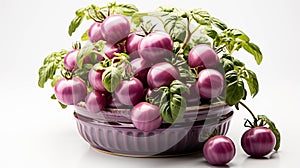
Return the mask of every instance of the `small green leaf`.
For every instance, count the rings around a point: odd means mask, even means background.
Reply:
[[[118,68],[114,67],[110,67],[108,68],[103,72],[102,77],[102,82],[107,91],[112,92],[118,87],[121,81],[122,77],[122,73]]]
[[[225,73],[229,71],[234,70],[234,64],[231,60],[223,58],[221,58],[221,63],[223,64],[223,68],[225,72]]]
[[[237,81],[238,79],[238,75],[236,71],[235,70],[231,70],[231,71],[226,72],[225,77],[227,83],[232,83]]]
[[[211,17],[211,21],[213,25],[222,30],[223,30],[227,29],[227,25],[225,23],[218,19],[214,17]]]
[[[67,107],[68,106],[64,104],[58,101],[58,102],[60,105],[62,109],[66,109]]]
[[[50,98],[53,100],[56,100],[57,99],[55,95],[56,94],[52,94]]]
[[[81,23],[84,17],[79,15],[80,16],[76,16],[71,22],[69,26],[69,29],[68,32],[71,37],[72,35],[79,26]]]
[[[248,52],[253,55],[255,59],[257,64],[259,65],[262,61],[263,57],[259,47],[255,44],[250,42],[243,42],[242,45],[243,48]]]
[[[258,115],[258,120],[261,120],[266,122],[269,127],[269,128],[274,134],[276,138],[276,144],[274,148],[275,152],[276,150],[277,152],[280,147],[281,136],[279,131],[276,127],[274,123],[275,122],[273,122],[268,118],[264,115]]]
[[[234,105],[238,103],[244,96],[244,84],[242,80],[237,80],[239,81],[235,81],[231,83],[227,84],[226,91],[226,103],[229,105]]]
[[[247,73],[247,77],[244,78],[246,79],[250,92],[252,97],[255,97],[257,94],[259,90],[259,86],[258,81],[256,74],[252,71],[247,69],[246,71]]]
[[[87,30],[83,33],[85,34],[82,34],[81,39],[82,41],[86,41],[89,40],[88,33],[89,30]]]

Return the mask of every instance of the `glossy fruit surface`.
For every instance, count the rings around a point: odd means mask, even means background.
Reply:
[[[241,140],[241,144],[244,151],[249,155],[253,157],[258,158],[265,156],[272,152],[274,148],[276,143],[276,139],[274,134],[269,128],[263,127],[256,127],[248,130],[244,133]]]
[[[101,33],[101,24],[103,23],[94,22],[90,27],[88,31],[88,36],[90,41],[93,42],[99,42],[97,41],[102,40],[104,39]]]
[[[104,53],[108,58],[113,59],[111,58],[115,57],[114,53],[119,53],[123,52],[122,47],[118,45],[114,45],[106,44],[103,50],[104,50]]]
[[[156,129],[160,126],[162,122],[162,118],[161,118],[158,106],[153,105],[147,102],[140,102],[132,108],[131,113],[131,119],[133,123],[136,128],[143,131],[148,132],[152,131]]]
[[[138,50],[140,57],[141,57],[149,63],[153,64],[156,63],[163,61],[163,59],[168,57],[173,54],[172,53],[173,47],[173,43],[172,39],[169,34],[168,34],[164,32],[152,32],[142,39],[140,43],[139,44]]]
[[[135,59],[130,62],[132,66],[133,70],[134,76],[140,80],[144,85],[147,85],[147,75],[149,70],[151,66],[151,65],[144,60],[145,59],[139,58],[137,58]]]
[[[126,40],[125,46],[126,48],[127,54],[129,54],[132,60],[133,59],[138,58],[140,57],[138,51],[138,46],[141,41],[144,37],[141,36],[136,34],[136,33],[131,33]],[[141,33],[142,32],[137,32],[137,33]]]
[[[104,71],[105,70],[100,70],[96,71],[93,69],[91,69],[88,76],[88,79],[92,87],[96,90],[103,92],[107,92],[102,82],[102,75]]]
[[[72,71],[77,69],[78,67],[76,62],[76,58],[79,51],[78,49],[74,50],[73,50],[69,52],[68,52],[64,58],[64,66],[67,70],[71,72]]]
[[[235,146],[232,140],[225,136],[218,135],[211,138],[204,144],[203,151],[204,158],[211,164],[214,165],[224,165],[231,161],[234,157],[236,152]]]
[[[86,96],[85,100],[86,106],[89,112],[95,113],[100,111],[106,106],[107,102],[105,94],[95,90],[91,92]]]
[[[215,68],[218,66],[219,62],[219,58],[217,54],[212,47],[206,44],[200,44],[196,46],[192,48],[193,49],[189,52],[188,59],[188,63],[191,68],[201,67],[204,68]]]
[[[128,80],[122,80],[117,88],[116,87],[115,94],[117,98],[122,104],[127,105],[134,105],[136,104],[143,98],[144,94],[144,88],[142,82],[136,78],[132,77],[134,78],[132,78]]]
[[[75,77],[76,78],[68,79],[62,78],[58,80],[56,84],[55,85],[54,90],[56,98],[62,103],[66,105],[74,105],[78,103],[84,99],[86,97],[87,93],[87,88],[85,83],[80,79]]]
[[[102,35],[103,37],[107,42],[108,43],[113,45],[119,42],[124,39],[129,35],[130,31],[130,23],[126,17],[122,15],[115,14],[115,15],[108,16],[102,23],[101,28]]]
[[[196,84],[199,95],[203,98],[213,98],[218,97],[222,93],[224,86],[224,77],[219,71],[212,69],[205,69],[201,71],[200,72],[198,76],[198,80]]]
[[[158,88],[162,86],[169,86],[173,80],[181,78],[180,77],[180,75],[178,69],[169,63],[165,62],[160,62],[162,63],[158,63],[152,66],[148,72],[147,78],[147,82],[149,86],[151,89]]]

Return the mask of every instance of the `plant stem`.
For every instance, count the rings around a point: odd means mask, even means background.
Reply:
[[[247,105],[240,101],[238,102],[251,114],[254,120],[254,126],[257,126],[257,122],[258,120],[255,116],[254,114]]]
[[[182,46],[182,49],[183,51],[186,47],[192,35],[191,31],[190,30],[190,22],[191,22],[189,17],[187,17],[187,23],[186,32],[186,36],[184,40],[184,42]]]

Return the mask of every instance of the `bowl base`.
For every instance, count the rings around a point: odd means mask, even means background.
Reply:
[[[199,151],[187,153],[178,154],[162,155],[164,154],[160,155],[140,155],[128,154],[124,154],[120,153],[112,152],[105,150],[101,149],[91,146],[90,146],[93,151],[94,149],[94,151],[106,154],[117,156],[127,157],[138,158],[164,158],[175,157],[179,157],[184,156],[198,154],[202,152]]]

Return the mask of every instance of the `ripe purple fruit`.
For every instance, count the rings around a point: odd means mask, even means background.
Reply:
[[[232,140],[225,136],[218,135],[211,138],[206,142],[203,148],[203,153],[204,157],[210,164],[215,165],[224,165],[231,161],[234,157],[236,152],[235,146]]]
[[[87,88],[85,83],[80,79],[75,77],[76,78],[68,79],[62,78],[57,81],[54,88],[55,95],[58,100],[59,101],[64,104],[69,105],[74,105],[78,103],[86,97],[87,92]]]
[[[132,78],[128,80],[122,80],[117,88],[116,87],[115,94],[117,98],[122,104],[127,105],[134,105],[136,104],[143,98],[144,94],[144,88],[142,82],[136,78],[132,77],[134,78]]]
[[[160,62],[162,63],[158,63],[152,66],[148,72],[147,79],[148,84],[151,89],[153,89],[158,88],[162,86],[169,86],[173,80],[178,79],[180,78],[180,74],[178,69],[169,63],[165,62]]]
[[[121,41],[127,37],[129,35],[130,31],[130,23],[126,17],[121,15],[116,14],[114,15],[109,16],[102,22],[101,29],[102,35],[103,37],[107,42],[108,43],[113,45]]]
[[[224,78],[222,74],[218,71],[213,69],[205,69],[201,71],[200,72],[198,76],[198,80],[196,84],[198,92],[201,98],[214,98],[218,96],[222,93],[224,86]]]
[[[100,111],[106,106],[107,102],[105,94],[95,90],[91,92],[86,96],[85,100],[86,106],[88,110],[89,111],[93,113],[99,112]]]
[[[131,113],[131,119],[133,123],[136,128],[143,131],[148,132],[152,131],[156,129],[161,125],[162,121],[162,119],[160,115],[159,107],[146,102],[140,102],[132,108]]]
[[[169,34],[168,34],[164,32],[152,32],[142,39],[140,43],[139,44],[138,50],[140,57],[141,57],[145,60],[150,63],[157,63],[163,61],[163,59],[168,57],[173,54],[172,53],[173,47],[173,43],[172,39]]]
[[[97,42],[104,39],[101,33],[101,27],[102,23],[96,22],[94,22],[90,27],[88,31],[88,36],[90,41],[93,42]]]
[[[188,63],[191,68],[201,67],[202,68],[215,68],[218,66],[219,62],[219,58],[217,54],[212,47],[206,44],[200,44],[196,46],[192,48],[193,49],[189,52],[188,59]]]
[[[258,158],[265,156],[272,152],[274,148],[276,143],[276,139],[274,134],[269,128],[263,127],[256,127],[248,130],[244,133],[241,140],[241,144],[244,151],[249,155],[253,157]]]
[[[125,46],[126,48],[127,54],[130,55],[131,59],[139,58],[140,57],[138,53],[138,46],[140,42],[141,42],[144,37],[141,36],[136,34],[137,33],[134,33],[130,34],[126,40]]]

